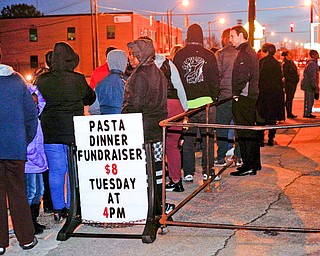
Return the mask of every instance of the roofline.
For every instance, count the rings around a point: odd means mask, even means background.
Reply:
[[[58,17],[62,17],[79,16],[91,16],[91,13],[83,13],[79,14],[66,14],[48,15],[39,16],[25,17],[0,17],[0,21],[3,20],[21,19],[38,18],[43,18]],[[134,14],[134,12],[103,12],[98,14],[111,14],[116,15],[127,14]]]

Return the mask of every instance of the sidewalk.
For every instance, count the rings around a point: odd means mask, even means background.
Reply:
[[[286,227],[320,229],[320,172],[319,168],[320,158],[320,128],[289,129],[277,130],[275,147],[261,147],[262,163],[263,169],[255,176],[233,177],[228,174],[236,168],[228,168],[222,175],[221,181],[211,183],[211,192],[202,191],[179,211],[173,216],[174,220],[193,222],[198,222],[260,226]],[[42,255],[55,256],[74,255],[81,256],[110,255],[114,256],[127,255],[147,256],[152,255],[177,255],[190,256],[199,255],[210,256],[214,255],[223,256],[302,256],[306,255],[313,256],[320,255],[320,233],[299,233],[271,232],[240,230],[175,227],[168,226],[169,233],[162,235],[157,235],[157,239],[152,244],[143,244],[141,240],[93,238],[71,238],[65,242],[56,241],[56,235],[63,224],[54,222],[52,216],[42,216],[38,219],[49,227],[44,233],[38,236],[39,244],[29,252],[24,251],[19,247],[15,238],[10,239],[10,245],[5,255]],[[189,184],[184,183],[185,191],[181,193],[167,192],[167,201],[177,204],[196,189],[202,182],[201,168],[198,163],[194,182]],[[298,90],[294,102],[294,112],[299,118],[287,120],[288,124],[320,122],[320,113],[315,114],[319,117],[313,120],[302,118],[303,94]],[[81,226],[78,231],[93,233],[142,233],[142,227],[135,227],[115,229],[103,229],[87,226]],[[314,107],[319,108],[320,104],[317,100]]]

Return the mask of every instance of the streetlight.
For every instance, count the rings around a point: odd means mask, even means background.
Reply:
[[[172,20],[173,12],[176,8],[177,6],[181,4],[186,7],[187,6],[189,5],[189,0],[184,0],[177,2],[175,6],[170,10],[167,11],[167,20],[168,30],[169,52],[172,46],[172,31],[173,25]]]
[[[212,48],[212,44],[211,31],[211,24],[218,22],[221,24],[224,24],[225,23],[225,19],[223,18],[219,18],[213,21],[209,21],[208,24],[208,28],[209,42],[210,48]]]
[[[304,1],[305,5],[310,7],[310,48],[311,50],[311,45],[313,45],[312,41],[313,37],[312,32],[313,16],[313,9],[314,7],[313,0],[306,0]]]

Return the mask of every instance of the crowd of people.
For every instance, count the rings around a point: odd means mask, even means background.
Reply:
[[[211,129],[192,127],[185,129],[181,127],[171,127],[167,129],[165,156],[162,155],[163,139],[159,121],[217,101],[227,100],[223,104],[209,108],[208,118],[204,109],[187,116],[183,122],[229,124],[253,126],[258,125],[273,125],[285,120],[285,109],[287,118],[296,118],[292,111],[293,99],[300,78],[291,52],[284,50],[282,64],[275,58],[276,46],[268,42],[263,45],[259,57],[248,41],[248,34],[244,27],[237,25],[224,30],[221,37],[222,48],[210,50],[205,47],[202,28],[196,23],[188,27],[185,46],[177,45],[172,48],[168,57],[156,53],[152,39],[145,37],[141,37],[127,44],[128,49],[106,48],[106,63],[94,70],[89,85],[83,74],[74,71],[80,62],[79,57],[69,44],[60,41],[45,55],[47,67],[39,71],[33,84],[27,84],[20,74],[7,65],[0,64],[0,102],[1,106],[0,143],[0,217],[0,255],[4,254],[9,244],[8,229],[8,209],[9,207],[16,236],[22,249],[27,250],[32,248],[38,243],[35,235],[43,232],[46,227],[37,222],[42,200],[44,211],[48,213],[53,212],[54,221],[62,221],[67,217],[70,206],[70,185],[68,175],[68,146],[75,143],[73,117],[84,115],[84,106],[90,106],[89,111],[91,115],[102,114],[142,113],[145,142],[153,143],[158,202],[162,202],[162,158],[166,160],[169,180],[165,187],[167,191],[184,192],[183,182],[192,182],[195,174],[195,151],[197,151],[197,142],[201,141],[203,181],[215,174],[214,166],[227,166],[227,155],[231,144],[234,154],[232,158],[238,168],[229,175],[236,176],[256,175],[261,168],[260,147],[264,146],[264,131],[221,129],[217,129],[217,143],[216,160],[214,156],[214,131]],[[310,50],[310,59],[304,71],[301,87],[305,94],[303,118],[316,118],[312,113],[313,100],[319,95],[318,74],[319,69],[317,61],[319,55],[317,51]],[[274,146],[276,130],[269,130],[267,146]],[[167,213],[174,208],[174,204],[166,203],[164,207]],[[182,148],[177,147],[182,134],[184,139]],[[215,176],[215,181],[221,180],[221,176]]]

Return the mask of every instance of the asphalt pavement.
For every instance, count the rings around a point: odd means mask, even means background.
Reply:
[[[198,255],[211,256],[215,255],[220,256],[302,256],[306,255],[313,256],[320,255],[320,224],[320,172],[319,168],[320,158],[320,127],[314,128],[277,129],[276,142],[273,147],[266,146],[261,148],[262,169],[256,176],[232,177],[229,172],[236,170],[233,166],[224,171],[220,181],[211,183],[211,191],[205,190],[201,192],[172,217],[176,221],[210,223],[226,225],[242,225],[266,227],[280,227],[298,232],[265,231],[234,229],[197,228],[191,227],[168,226],[166,235],[157,235],[156,241],[147,245],[139,239],[89,238],[77,238],[73,237],[63,242],[56,240],[57,233],[64,223],[55,223],[52,215],[41,214],[39,222],[47,225],[48,229],[38,236],[39,244],[29,252],[21,250],[15,237],[11,234],[10,245],[5,255],[46,255],[51,256],[78,255],[110,255],[114,256],[127,255],[168,255],[173,256],[177,255],[190,256]],[[193,183],[184,183],[185,191],[180,193],[172,192],[167,192],[167,201],[177,204],[195,190],[203,183],[202,179],[199,154],[198,152],[195,179]],[[299,116],[295,119],[287,119],[285,124],[320,123],[320,113],[316,113],[317,119],[310,119],[302,118],[303,100],[303,93],[298,89],[294,102],[294,114]],[[143,231],[141,226],[107,229],[88,226],[80,226],[76,232],[101,233],[138,233]],[[300,229],[314,230],[314,233],[302,233]],[[320,103],[316,100],[315,109],[320,109]]]

